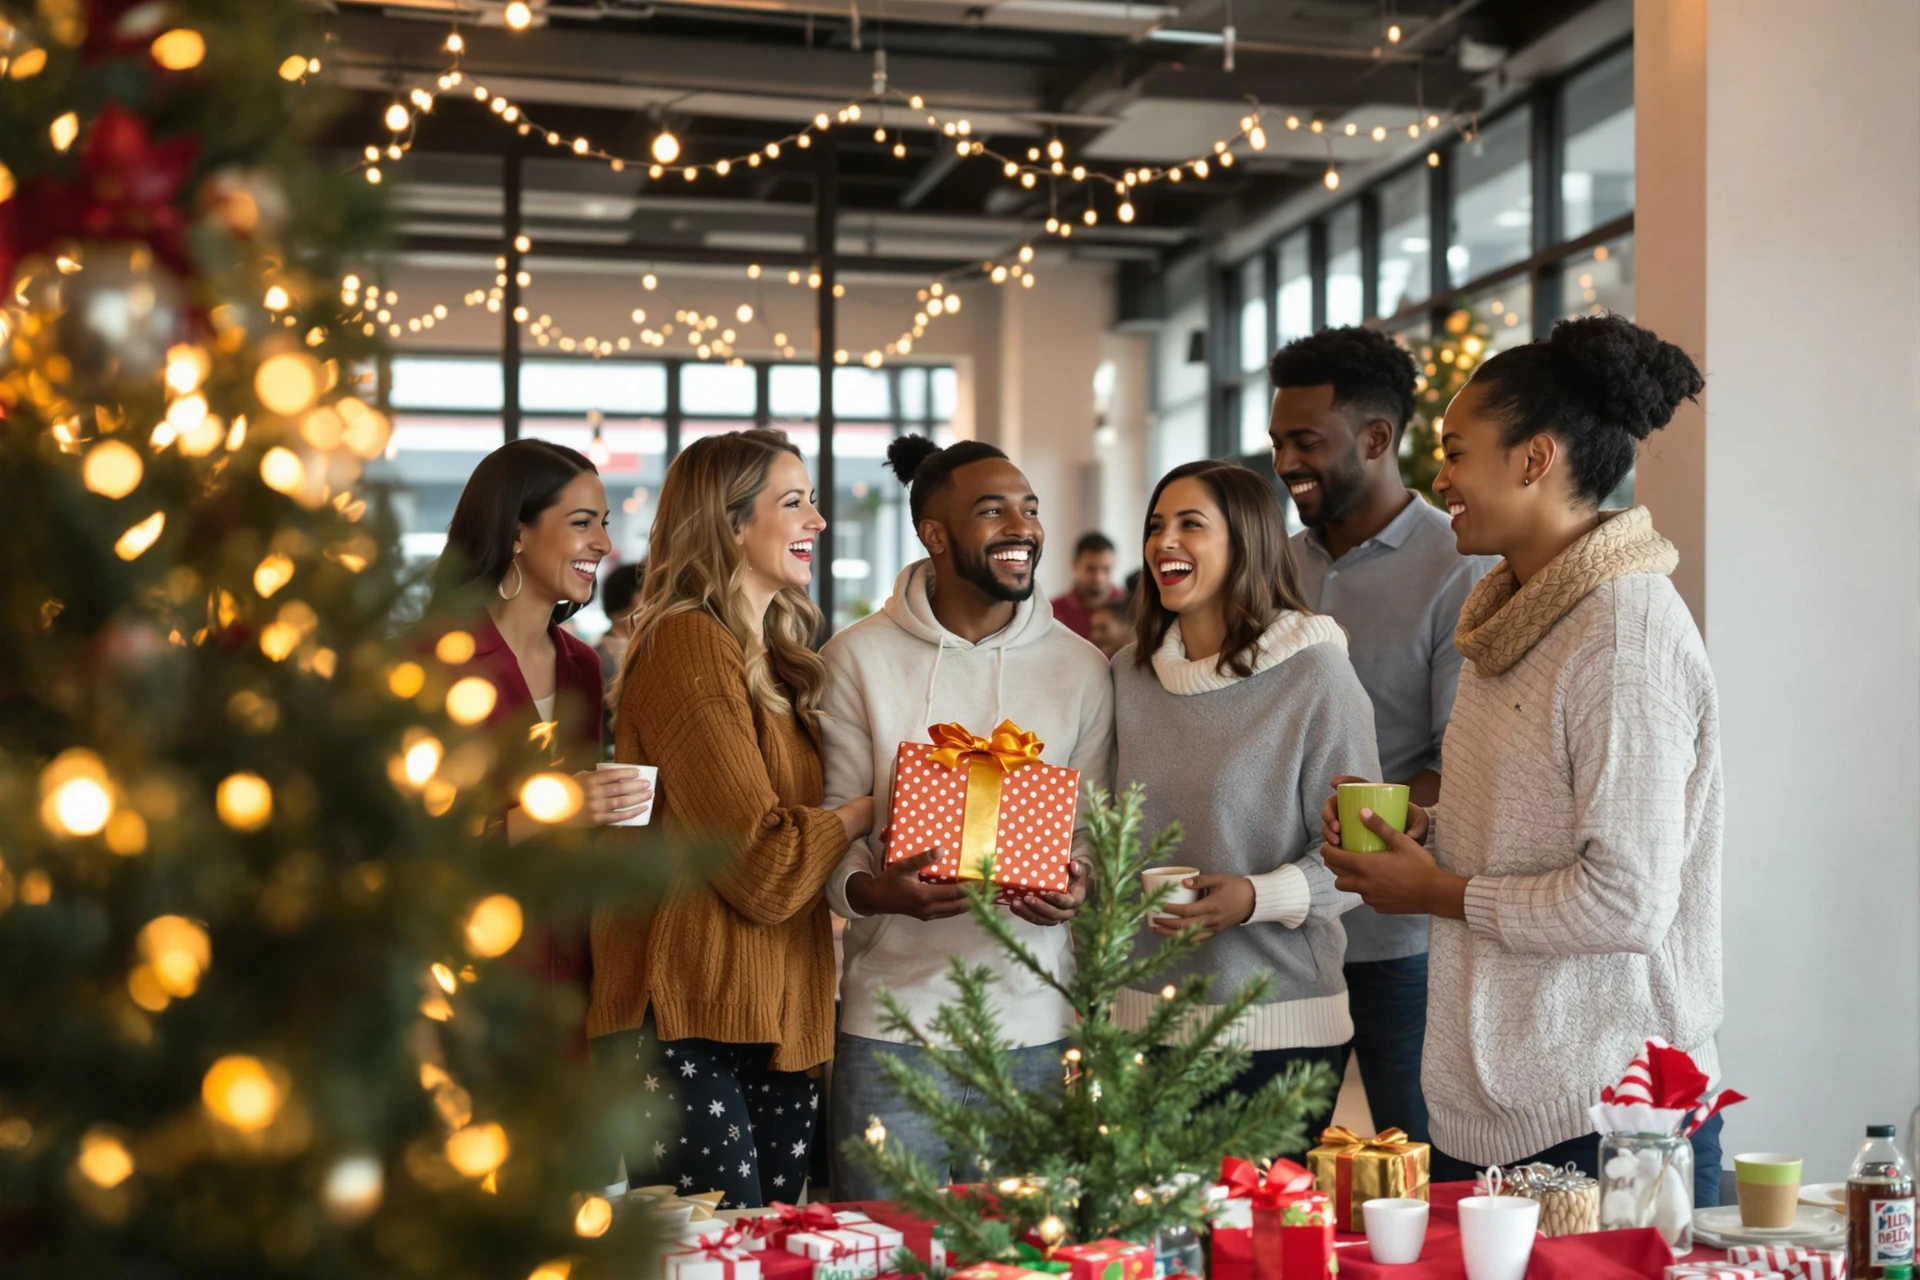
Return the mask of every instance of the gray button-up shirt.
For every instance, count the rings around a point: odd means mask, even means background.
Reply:
[[[1305,530],[1291,540],[1301,586],[1308,606],[1337,620],[1348,633],[1348,655],[1373,705],[1377,742],[1384,780],[1406,781],[1422,771],[1441,768],[1441,749],[1463,661],[1453,638],[1460,611],[1469,590],[1498,560],[1459,554],[1447,515],[1412,493],[1407,506],[1377,535],[1333,562],[1317,530]],[[1378,961],[1420,954],[1428,948],[1426,916],[1381,916],[1361,906],[1342,916],[1348,935],[1347,961]]]

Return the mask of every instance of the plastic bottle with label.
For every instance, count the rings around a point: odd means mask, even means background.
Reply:
[[[1849,1263],[1852,1280],[1913,1280],[1915,1258],[1915,1185],[1913,1175],[1894,1142],[1895,1126],[1874,1124],[1866,1129],[1867,1139],[1851,1169],[1847,1185]]]

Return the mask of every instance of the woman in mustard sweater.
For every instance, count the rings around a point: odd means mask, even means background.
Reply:
[[[801,455],[779,431],[754,430],[702,438],[678,456],[666,474],[652,531],[648,573],[624,670],[615,728],[617,760],[659,767],[657,812],[688,848],[665,899],[645,917],[596,912],[591,934],[593,979],[588,1028],[596,1063],[631,1075],[648,1117],[661,1127],[644,1149],[625,1153],[634,1183],[672,1183],[684,1191],[723,1190],[729,1208],[799,1198],[820,1099],[818,1069],[832,1054],[834,961],[824,882],[850,843],[872,826],[871,798],[824,810],[816,715],[826,670],[809,646],[821,618],[807,594],[817,537],[824,528]]]

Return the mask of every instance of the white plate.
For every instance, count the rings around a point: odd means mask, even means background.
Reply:
[[[1743,1244],[1791,1244],[1822,1245],[1844,1239],[1846,1228],[1846,1217],[1827,1209],[1803,1204],[1797,1206],[1794,1224],[1784,1228],[1749,1228],[1742,1225],[1737,1204],[1701,1209],[1694,1214],[1694,1232],[1701,1241],[1715,1247]]]
[[[1798,1203],[1827,1209],[1844,1215],[1846,1211],[1846,1182],[1802,1185]]]

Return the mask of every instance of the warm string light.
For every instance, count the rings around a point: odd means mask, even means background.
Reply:
[[[1071,176],[1076,183],[1090,179],[1120,189],[1159,181],[1206,180],[1214,168],[1232,168],[1237,148],[1263,153],[1269,143],[1265,122],[1269,111],[1255,100],[1233,135],[1215,140],[1206,153],[1172,165],[1144,166],[1114,174],[1071,163],[1058,137],[1019,156],[1001,152],[975,137],[972,122],[964,116],[947,117],[926,108],[925,99],[877,80],[869,96],[849,101],[833,112],[821,111],[798,129],[769,140],[749,152],[703,161],[683,163],[684,145],[664,121],[651,138],[645,157],[618,156],[583,135],[568,135],[533,120],[521,106],[468,79],[461,63],[466,44],[456,29],[444,43],[453,63],[435,80],[438,93],[449,93],[471,84],[470,95],[522,136],[539,136],[552,147],[573,155],[607,164],[617,173],[630,164],[643,166],[656,182],[675,172],[687,183],[708,176],[723,177],[779,158],[787,146],[808,149],[814,137],[834,127],[859,123],[865,111],[902,103],[923,117],[927,129],[950,142],[960,157],[991,159],[1007,180],[1031,191],[1042,181]],[[369,144],[358,166],[369,183],[382,182],[381,161],[397,161],[411,149],[420,116],[432,113],[435,92],[419,87],[388,107],[385,122],[391,135],[385,147]],[[1449,127],[1465,131],[1460,121],[1429,113],[1405,123],[1405,135],[1413,140]],[[1351,121],[1341,128],[1345,137],[1383,144],[1402,127],[1374,126],[1365,134]],[[896,124],[892,154],[903,160],[908,155]],[[1304,124],[1313,134],[1325,134],[1326,122],[1316,118]],[[1299,115],[1285,116],[1286,129],[1296,131],[1304,125]],[[1330,161],[1325,185],[1337,190],[1339,180]],[[1070,222],[1060,221],[1049,233],[1071,236]],[[889,130],[880,124],[872,132],[884,147]],[[1427,163],[1438,165],[1437,153],[1431,153]]]

